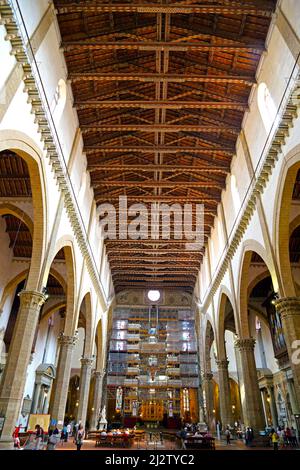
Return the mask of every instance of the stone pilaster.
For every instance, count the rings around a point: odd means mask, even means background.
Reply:
[[[65,410],[67,399],[70,377],[72,356],[75,343],[77,339],[77,336],[67,336],[61,333],[58,339],[58,343],[60,346],[59,356],[55,380],[53,385],[52,392],[53,396],[51,410],[51,418],[57,420],[58,427],[62,429],[65,414]]]
[[[282,298],[275,301],[275,306],[281,317],[283,332],[287,348],[293,375],[294,386],[296,398],[296,403],[295,405],[297,409],[293,410],[293,413],[300,413],[300,356],[299,352],[300,346],[299,342],[300,340],[300,297],[288,297],[286,298]]]
[[[207,424],[210,430],[214,430],[214,419],[215,417],[213,411],[214,407],[213,394],[214,393],[213,386],[213,374],[210,372],[204,372],[202,378],[202,383],[203,389],[205,396],[205,402],[206,418]]]
[[[275,429],[278,425],[278,417],[275,398],[274,392],[274,388],[270,386],[271,387],[267,387],[267,391],[270,399],[269,405],[270,403],[270,408],[272,420],[272,424]]]
[[[5,417],[5,420],[0,441],[3,442],[12,441],[12,433],[17,422],[22,404],[27,372],[27,368],[30,360],[32,346],[39,318],[40,310],[46,299],[45,295],[36,291],[24,291],[19,292],[20,302],[20,306],[10,347],[6,366],[1,384],[0,395],[0,414]]]
[[[86,423],[87,409],[88,405],[91,374],[93,359],[91,358],[82,358],[81,361],[80,385],[79,398],[79,403],[77,415],[77,422],[81,422],[84,427]]]
[[[230,387],[229,380],[228,367],[229,362],[225,359],[223,360],[218,360],[216,361],[218,369],[219,385],[220,410],[221,420],[224,429],[228,425],[232,424],[233,419],[232,416],[231,400]]]
[[[37,412],[38,405],[41,391],[41,383],[37,384],[36,382],[34,389],[33,400],[32,399],[31,413],[34,414]]]
[[[98,371],[94,373],[95,377],[95,385],[94,389],[93,406],[92,414],[91,418],[90,429],[95,430],[97,426],[98,420],[99,417],[101,413],[102,397],[103,379],[105,371],[100,372]]]
[[[239,376],[240,384],[240,393],[243,412],[243,418],[245,426],[250,426],[254,428],[256,434],[259,430],[263,430],[265,427],[265,423],[262,400],[258,384],[257,373],[254,352],[255,340],[252,338],[244,338],[235,340],[235,346],[239,355],[240,372]]]

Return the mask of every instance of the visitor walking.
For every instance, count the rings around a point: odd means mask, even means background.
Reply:
[[[77,447],[77,451],[80,451],[83,444],[83,443],[85,436],[85,432],[82,424],[80,424],[77,433],[75,440],[75,443]]]
[[[43,441],[44,437],[44,432],[42,427],[38,424],[35,427],[35,443],[34,450],[41,450],[42,448]]]
[[[20,441],[19,436],[20,426],[16,426],[14,431],[12,435],[14,444],[14,449],[20,449]]]
[[[271,434],[271,438],[273,446],[273,450],[278,450],[279,436],[277,432],[273,429],[272,428]]]
[[[230,439],[231,435],[229,427],[227,425],[226,431],[225,429],[226,443],[228,445],[230,445]]]

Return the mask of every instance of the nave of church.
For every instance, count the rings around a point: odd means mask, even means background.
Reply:
[[[57,447],[82,430],[85,440],[101,447],[101,431],[106,445],[141,445],[164,435],[168,448],[178,448],[199,432],[202,442],[226,440],[226,429],[239,448],[247,445],[247,432],[254,431],[253,445],[264,447],[273,431],[290,448],[300,437],[300,2],[296,0],[208,0],[204,1],[132,0],[2,0],[0,9],[0,450],[29,443],[32,435],[46,443],[54,431],[62,438]]]

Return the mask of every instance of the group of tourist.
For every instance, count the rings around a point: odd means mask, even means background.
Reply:
[[[289,428],[289,427],[284,428],[279,426],[276,430],[273,427],[269,435],[274,450],[278,450],[279,448],[290,447],[297,447],[298,445],[296,431],[293,427]]]
[[[60,440],[61,446],[68,442],[70,437],[74,437],[74,443],[78,451],[81,450],[85,436],[85,431],[83,425],[80,423],[70,422],[68,423],[64,423],[63,427],[60,432],[56,426],[54,430],[50,429],[48,431],[49,440],[48,438],[47,450],[54,450],[59,440]]]
[[[73,436],[77,450],[81,450],[85,436],[85,431],[82,423],[64,423],[62,430],[59,430],[57,426],[53,427],[50,426],[46,434],[47,438],[46,440],[44,429],[38,423],[35,427],[34,433],[30,433],[23,447],[24,449],[37,450],[42,450],[46,447],[47,450],[54,450],[60,441],[61,446],[68,442],[69,438]],[[22,450],[20,439],[20,426],[16,426],[12,436],[15,450]]]
[[[214,439],[212,435],[208,429],[208,427],[207,426],[205,430],[201,430],[201,426],[199,422],[198,424],[192,423],[188,423],[184,425],[184,426],[181,430],[177,435],[181,439],[182,449],[185,449],[187,444],[187,440],[193,439],[197,440],[197,438],[201,438],[204,440]]]

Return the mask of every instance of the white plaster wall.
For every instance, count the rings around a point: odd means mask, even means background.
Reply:
[[[49,0],[19,0],[19,5],[23,16],[25,20],[26,26],[29,35],[30,37],[38,25],[41,19],[49,6]],[[16,8],[16,3],[14,0],[14,4]]]
[[[71,367],[73,369],[80,369],[81,367],[81,363],[80,361],[83,355],[84,345],[85,332],[83,328],[79,328],[78,331],[78,341],[77,341],[73,351]]]
[[[12,256],[12,251],[9,247],[10,241],[9,236],[6,232],[6,223],[3,217],[0,216],[0,248],[1,246],[0,253],[0,299],[4,289],[8,281],[10,273],[8,268],[11,264]],[[1,315],[0,320],[1,322]]]
[[[237,370],[236,359],[234,345],[234,334],[230,331],[226,330],[225,333],[225,345],[226,349],[227,359],[229,362],[228,369],[229,373],[235,373]]]
[[[286,17],[288,18],[289,22],[297,35],[300,37],[300,17],[299,0],[282,0],[281,5],[281,7]]]
[[[11,47],[10,43],[5,41],[6,31],[4,26],[0,26],[0,41],[1,45],[0,50],[0,61],[1,65],[0,72],[0,88],[1,90],[6,80],[9,76],[12,70],[16,63],[14,56],[10,55]],[[5,103],[5,94],[2,96],[0,96],[0,104]]]

